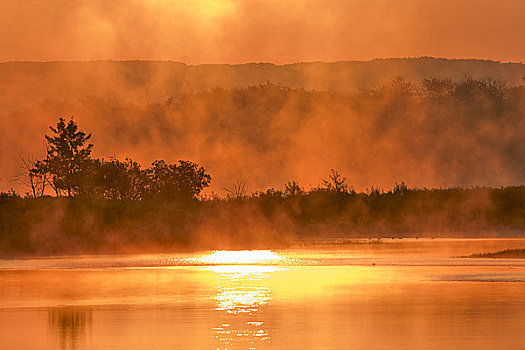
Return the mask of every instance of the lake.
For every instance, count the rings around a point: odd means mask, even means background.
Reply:
[[[316,242],[299,242],[292,248],[280,251],[201,252],[193,254],[61,257],[0,260],[0,349],[340,349],[523,349],[525,322],[525,259],[470,259],[457,256],[525,247],[525,239],[429,239],[339,240],[335,239]]]

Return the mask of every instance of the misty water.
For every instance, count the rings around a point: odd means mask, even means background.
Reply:
[[[327,240],[312,242],[298,242],[294,248],[278,251],[202,252],[191,254],[68,257],[0,260],[0,336],[2,349],[244,349],[304,349],[523,349],[525,322],[525,259],[501,259],[459,258],[466,255],[525,247],[525,239],[448,240],[444,239],[385,239],[380,241],[366,240]]]

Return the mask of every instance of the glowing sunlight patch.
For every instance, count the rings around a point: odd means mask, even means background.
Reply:
[[[217,306],[216,310],[226,311],[229,313],[234,313],[253,312],[258,311],[261,306],[268,305],[271,300],[270,290],[267,288],[261,287],[243,288],[221,290],[216,296]]]
[[[259,264],[264,265],[275,264],[283,261],[285,258],[269,250],[254,250],[232,251],[224,251],[216,251],[206,256],[204,256],[199,259],[201,263],[219,265],[246,264],[251,264],[255,265]]]
[[[274,272],[284,271],[288,270],[281,267],[274,266],[260,265],[250,265],[231,264],[227,265],[218,265],[208,266],[204,269],[207,271],[212,271],[218,274],[225,275],[231,275],[235,274],[240,276],[255,275],[262,275]]]

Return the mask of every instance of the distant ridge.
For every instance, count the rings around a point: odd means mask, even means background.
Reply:
[[[474,59],[452,59],[425,57],[418,58],[391,58],[366,61],[318,62],[305,62],[279,65],[271,63],[217,64],[188,65],[184,63],[169,61],[94,61],[6,62],[0,63],[0,114],[28,107],[43,100],[75,100],[88,96],[104,98],[121,102],[137,101],[152,102],[162,102],[173,96],[190,91],[196,92],[214,88],[233,88],[264,84],[270,82],[294,88],[302,88],[308,90],[325,90],[350,93],[362,88],[373,88],[399,76],[416,83],[425,78],[450,78],[456,80],[468,74],[475,78],[493,78],[498,79],[512,86],[524,84],[525,64],[519,63],[503,63],[495,61]]]

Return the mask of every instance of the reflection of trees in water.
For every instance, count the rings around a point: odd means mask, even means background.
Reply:
[[[85,341],[86,329],[91,328],[92,318],[91,310],[77,307],[64,307],[62,308],[53,308],[48,310],[48,323],[49,331],[58,337],[61,349],[75,349],[77,345]]]
[[[225,271],[217,270],[217,291],[215,297],[219,323],[215,329],[219,348],[241,347],[254,349],[269,343],[270,339],[265,319],[265,312],[271,304],[271,290],[268,286],[266,281],[269,276],[269,271],[263,270],[258,270],[261,266],[251,269],[241,266],[239,270]]]

